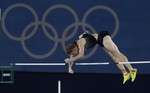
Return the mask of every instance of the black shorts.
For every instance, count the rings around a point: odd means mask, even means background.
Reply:
[[[104,47],[103,42],[103,38],[108,35],[110,36],[108,32],[109,31],[103,31],[99,33],[98,36],[98,44],[102,47]]]

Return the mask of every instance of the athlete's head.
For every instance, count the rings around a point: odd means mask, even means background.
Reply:
[[[69,45],[68,45],[65,51],[66,51],[66,54],[70,56],[71,55],[76,56],[78,53],[78,49],[77,45],[73,44]]]

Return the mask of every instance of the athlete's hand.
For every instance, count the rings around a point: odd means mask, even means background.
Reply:
[[[76,61],[75,60],[75,58],[73,57],[71,58],[66,58],[64,61],[67,63]]]
[[[75,72],[71,69],[73,68],[68,68],[70,74],[73,74]]]
[[[69,57],[68,59],[67,57],[64,61],[67,63],[71,62],[70,61]]]

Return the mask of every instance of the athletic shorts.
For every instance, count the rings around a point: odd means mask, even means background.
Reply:
[[[98,36],[98,44],[102,47],[104,47],[103,42],[103,38],[108,35],[110,36],[108,32],[109,31],[103,31],[99,33]]]

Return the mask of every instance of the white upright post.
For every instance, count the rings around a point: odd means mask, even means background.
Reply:
[[[59,79],[58,84],[58,93],[61,93],[61,81]]]

